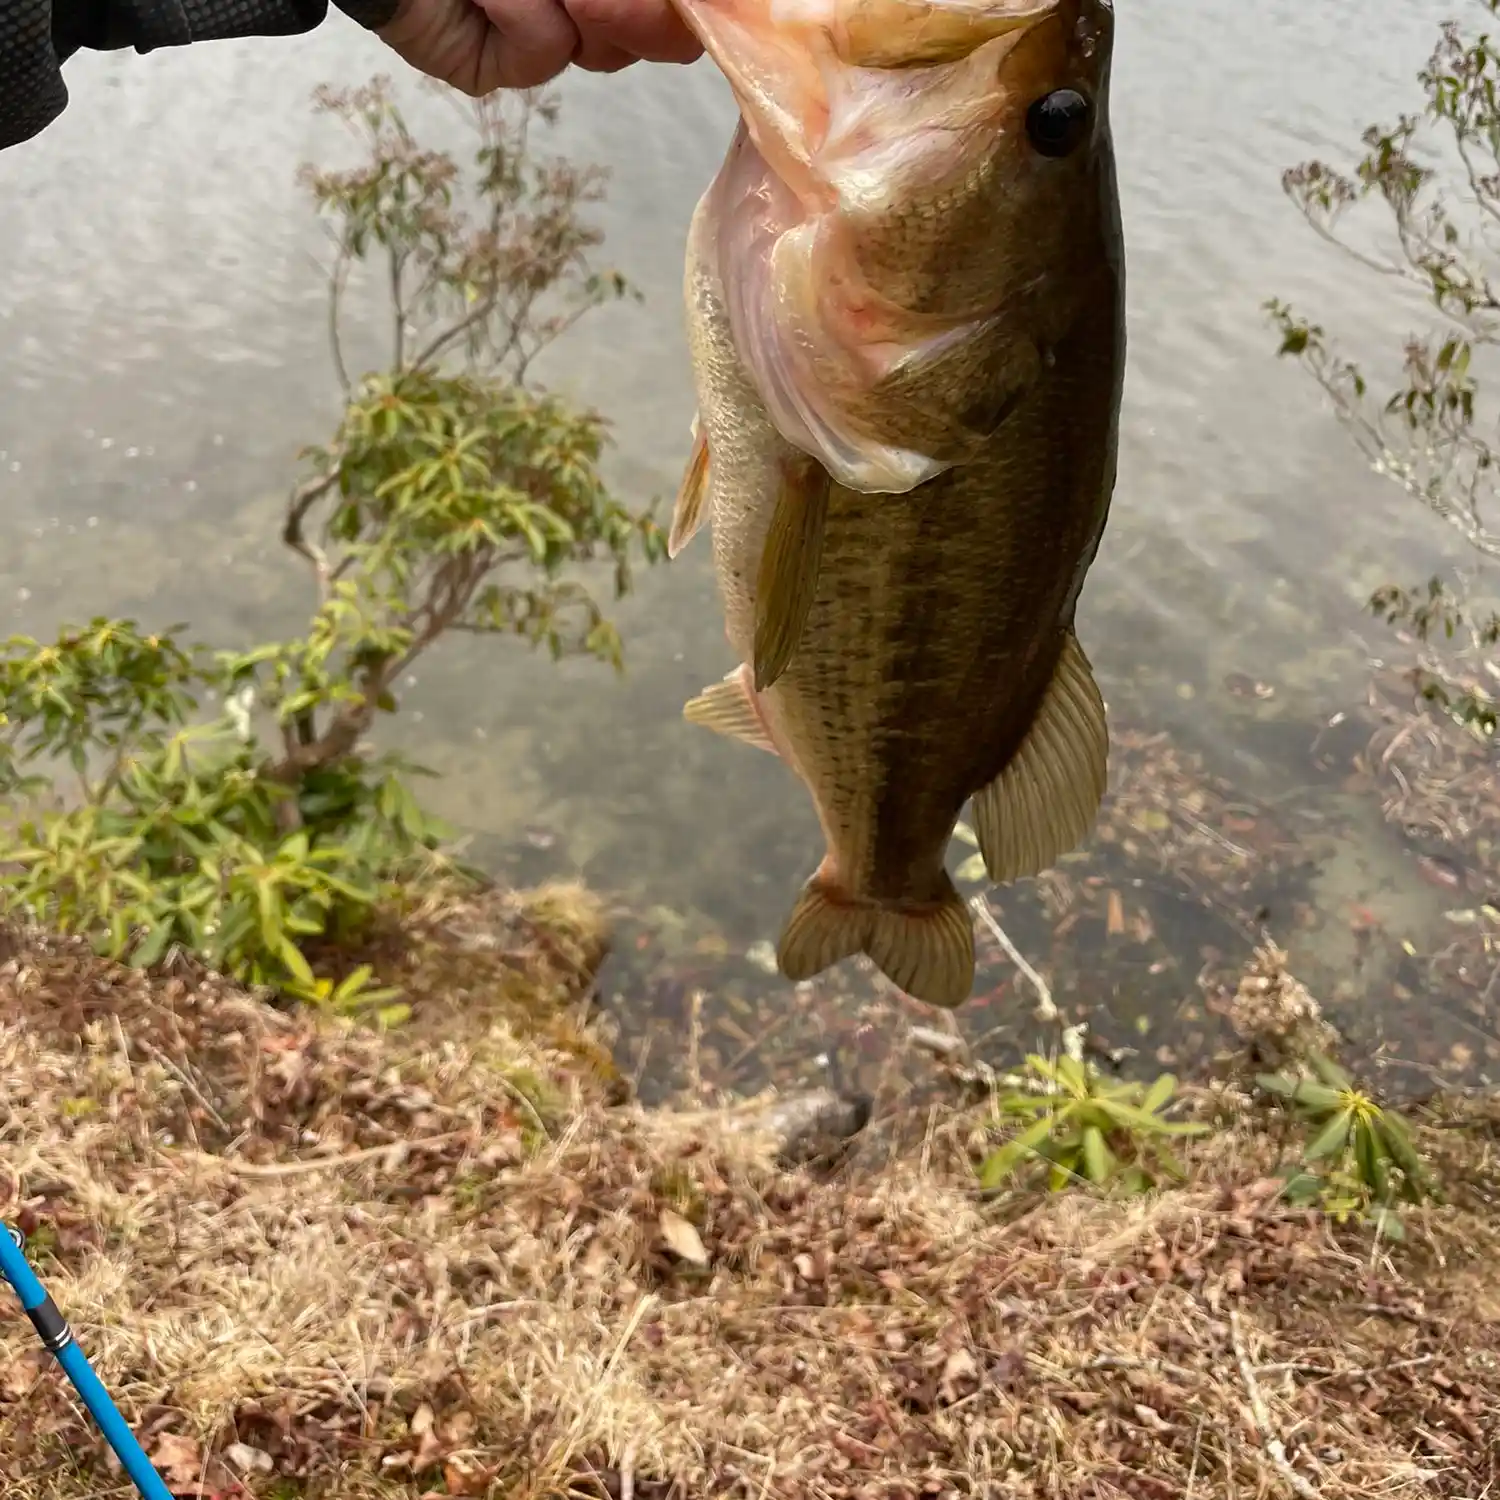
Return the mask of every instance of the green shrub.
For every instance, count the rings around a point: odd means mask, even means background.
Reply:
[[[1000,1096],[995,1104],[1003,1120],[1031,1122],[985,1158],[979,1169],[981,1186],[992,1191],[1010,1178],[1041,1167],[1053,1192],[1080,1182],[1136,1194],[1154,1187],[1163,1176],[1181,1179],[1183,1170],[1164,1143],[1170,1138],[1206,1133],[1207,1125],[1163,1118],[1176,1092],[1176,1079],[1164,1074],[1148,1086],[1137,1081],[1101,1081],[1096,1071],[1078,1059],[1064,1054],[1051,1061],[1035,1054],[1026,1058],[1030,1085]]]
[[[1388,1238],[1401,1238],[1404,1231],[1395,1206],[1399,1202],[1418,1203],[1433,1195],[1433,1184],[1403,1118],[1358,1089],[1347,1073],[1328,1058],[1315,1053],[1307,1060],[1315,1075],[1311,1078],[1282,1074],[1259,1076],[1258,1085],[1290,1108],[1303,1127],[1306,1138],[1300,1164],[1288,1170],[1286,1195],[1291,1202],[1315,1204],[1340,1223],[1352,1217],[1370,1222]]]
[[[308,451],[312,471],[289,497],[282,538],[309,569],[317,600],[302,633],[243,652],[213,652],[184,638],[184,626],[149,634],[133,621],[97,619],[45,643],[18,635],[0,647],[0,786],[18,809],[0,851],[0,898],[8,909],[92,938],[99,951],[148,966],[178,946],[226,973],[348,1011],[376,1005],[390,1018],[392,992],[371,988],[369,971],[318,976],[308,954],[358,941],[390,892],[450,866],[436,854],[448,832],[423,812],[410,787],[421,768],[365,745],[380,716],[398,711],[400,686],[416,660],[452,631],[516,636],[557,656],[581,652],[622,667],[620,638],[576,573],[579,565],[608,562],[617,598],[630,588],[632,556],[658,561],[665,547],[651,513],[631,511],[611,494],[598,471],[606,440],[603,420],[530,386],[535,356],[594,307],[631,292],[621,276],[589,265],[600,238],[585,212],[603,193],[600,173],[534,155],[533,137],[555,119],[555,106],[532,95],[473,106],[476,146],[466,174],[452,156],[419,148],[381,80],[346,95],[320,91],[319,107],[342,118],[363,142],[364,160],[346,172],[307,170],[305,179],[334,236],[330,328],[346,405],[332,442]],[[389,365],[354,382],[347,376],[340,334],[352,266],[375,265],[392,313]]]

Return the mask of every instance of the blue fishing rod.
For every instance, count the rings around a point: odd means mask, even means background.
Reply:
[[[31,1268],[24,1252],[25,1239],[19,1230],[0,1224],[0,1272],[15,1292],[44,1346],[53,1354],[144,1500],[175,1500],[145,1454],[76,1341],[69,1326]]]

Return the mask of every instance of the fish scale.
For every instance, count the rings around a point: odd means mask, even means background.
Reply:
[[[836,226],[850,258],[888,308],[886,330],[906,328],[912,352],[887,375],[860,384],[859,323],[840,324],[836,297],[821,312],[807,285],[772,285],[763,322],[736,329],[728,291],[743,279],[782,273],[737,240],[733,211],[775,158],[738,145],[692,219],[687,260],[688,326],[699,412],[698,440],[672,533],[677,550],[707,517],[729,640],[742,667],[688,705],[687,717],[775,752],[808,789],[826,840],[826,855],[795,905],[777,951],[783,973],[801,979],[863,951],[902,989],[933,1004],[958,1005],[973,988],[972,921],[943,864],[955,823],[969,799],[986,866],[997,882],[1036,873],[1088,834],[1104,789],[1107,737],[1102,700],[1073,629],[1078,592],[1106,521],[1114,481],[1124,352],[1123,261],[1106,107],[1108,46],[1081,47],[1079,37],[1109,40],[1110,10],[1098,0],[1057,0],[1002,38],[980,38],[947,82],[950,103],[996,112],[992,130],[965,144],[987,158],[953,162],[925,204],[904,203],[867,233],[863,259],[846,223]],[[760,380],[778,367],[848,445],[905,444],[942,467],[931,479],[897,490],[845,483],[838,456],[782,434]],[[940,255],[978,275],[981,229],[990,236],[989,289],[977,313],[932,356],[926,297]],[[1027,105],[1057,88],[1092,101],[1088,139],[1068,160],[1056,161],[1027,146]],[[797,97],[790,83],[773,119],[795,118]],[[770,115],[742,96],[742,111],[765,132]],[[723,40],[706,22],[699,28],[712,55]],[[736,0],[740,36],[756,5]],[[799,364],[795,340],[823,339]],[[926,227],[894,253],[917,217]]]

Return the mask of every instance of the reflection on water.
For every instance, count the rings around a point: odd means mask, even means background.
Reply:
[[[1407,569],[1443,539],[1368,476],[1293,372],[1276,366],[1259,304],[1274,292],[1391,350],[1413,316],[1318,245],[1279,195],[1279,170],[1310,153],[1338,154],[1368,119],[1400,109],[1450,0],[1280,0],[1248,8],[1231,0],[1121,0],[1115,112],[1130,259],[1130,359],[1116,515],[1085,597],[1081,630],[1119,720],[1167,730],[1249,798],[1279,798],[1314,779],[1307,748],[1318,725],[1359,691],[1379,636],[1357,604],[1398,550]],[[279,556],[274,519],[300,444],[324,435],[336,409],[323,336],[320,234],[293,178],[300,159],[341,149],[335,127],[306,108],[316,82],[361,80],[388,63],[378,44],[337,17],[312,38],[76,59],[68,68],[73,107],[40,141],[2,156],[0,430],[8,546],[0,570],[0,619],[35,632],[85,611],[131,611],[156,621],[184,619],[223,642],[275,630],[300,581]],[[649,577],[621,613],[631,660],[624,683],[583,662],[554,667],[499,644],[460,643],[427,666],[402,729],[407,743],[448,776],[437,798],[502,866],[522,857],[525,829],[547,830],[550,862],[684,915],[686,932],[717,932],[734,954],[775,932],[817,851],[816,825],[803,797],[777,764],[680,724],[680,703],[728,667],[704,545]],[[673,492],[686,450],[691,404],[677,288],[685,222],[727,139],[733,110],[718,75],[706,65],[569,81],[559,147],[612,167],[608,253],[646,292],[645,306],[610,308],[551,357],[543,377],[598,404],[618,425],[612,477],[633,497]],[[1362,836],[1331,840],[1302,895],[1313,903],[1382,902],[1395,922],[1429,922],[1434,899],[1369,817]],[[1173,995],[1189,994],[1200,948],[1219,943],[1206,916],[1173,931]],[[413,94],[412,116],[436,141],[460,141],[446,107]],[[1225,681],[1270,684],[1271,698],[1238,695]],[[373,320],[350,357],[376,356]],[[1326,783],[1301,805],[1332,810]],[[1307,960],[1342,963],[1337,942]]]

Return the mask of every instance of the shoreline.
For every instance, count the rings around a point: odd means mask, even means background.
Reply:
[[[1474,1497],[1500,1475],[1500,1309],[1491,1269],[1500,1252],[1500,1100],[1449,1101],[1424,1112],[1419,1143],[1439,1158],[1448,1203],[1409,1209],[1402,1245],[1276,1201],[1276,1130],[1243,1104],[1228,1127],[1183,1146],[1186,1183],[1133,1201],[1079,1191],[984,1200],[973,1176],[985,1105],[934,1105],[916,1131],[865,1131],[840,1161],[786,1169],[766,1132],[725,1129],[725,1112],[608,1104],[610,1084],[578,1053],[500,1019],[379,1031],[278,1009],[208,975],[165,977],[115,969],[73,944],[20,936],[0,972],[0,1084],[7,1102],[5,1212],[22,1202],[42,1276],[175,1494],[269,1500],[415,1500],[447,1495],[917,1500],[917,1496],[1214,1497],[1254,1493]],[[0,1477],[15,1500],[79,1500],[107,1481],[99,1446],[20,1318],[0,1322]]]

